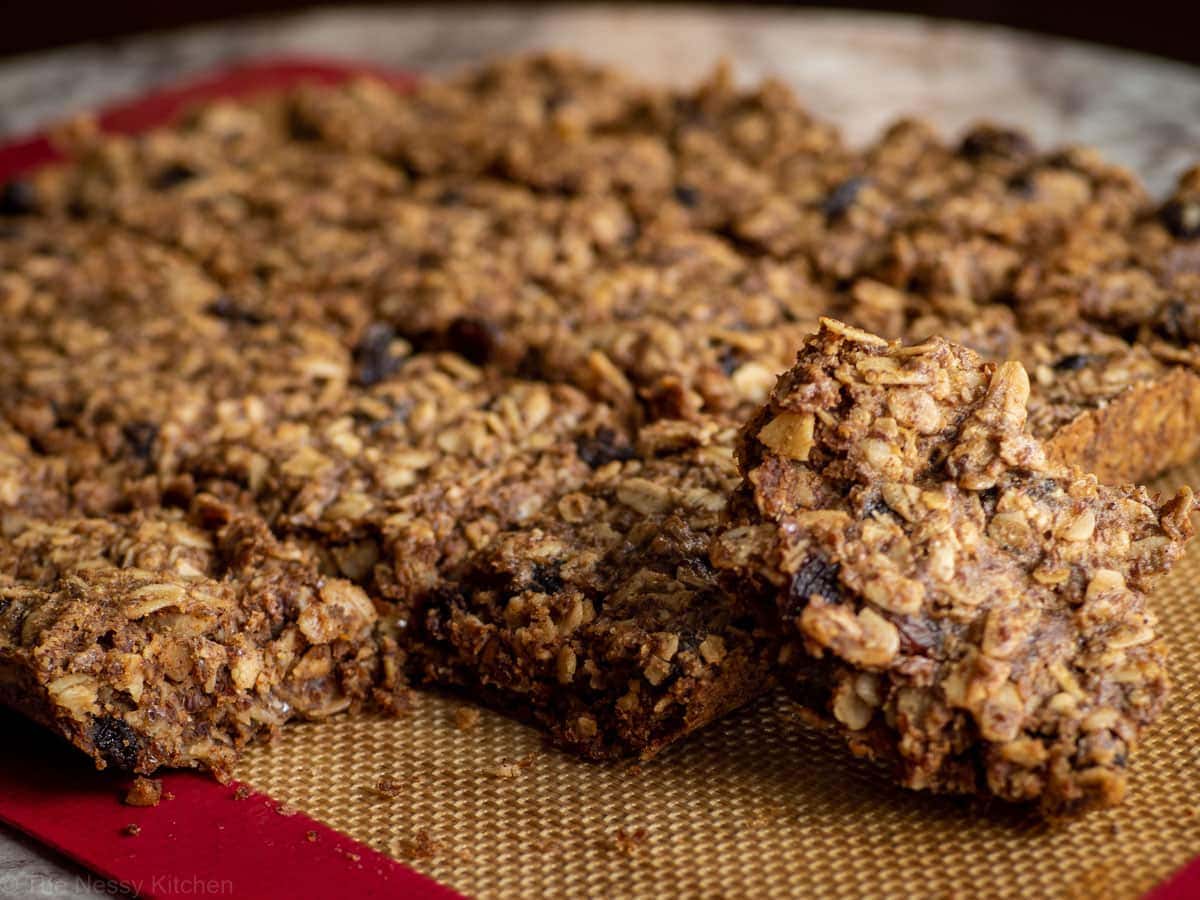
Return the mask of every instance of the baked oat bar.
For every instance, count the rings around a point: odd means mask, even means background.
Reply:
[[[992,362],[1019,360],[1029,375],[1028,423],[1030,432],[1043,443],[1050,458],[1084,469],[1106,484],[1142,483],[1167,467],[1185,464],[1200,454],[1200,375],[1188,367],[1172,365],[1144,343],[1131,343],[1088,322],[1076,321],[1042,333],[1019,328],[1014,311],[1006,305],[992,304],[982,308],[966,323],[931,315],[916,317],[907,329],[907,338],[917,341],[936,336],[965,345]]]
[[[716,424],[675,421],[645,427],[632,447],[602,435],[580,446],[594,470],[587,482],[562,495],[519,529],[504,530],[470,562],[456,584],[432,597],[415,637],[414,672],[427,681],[461,687],[501,710],[541,725],[558,744],[590,759],[652,755],[664,746],[758,696],[772,686],[770,667],[776,643],[757,609],[728,594],[719,584],[705,554],[738,477],[732,453],[733,429]]]
[[[1033,338],[1084,321],[1142,345],[1186,328],[1188,301],[1159,270],[1186,270],[1190,183],[1159,214],[1131,175],[1081,148],[1042,153],[1021,132],[981,125],[951,143],[920,122],[901,120],[860,153],[847,149],[831,126],[813,119],[785,86],[772,82],[740,90],[724,68],[693,89],[644,86],[608,69],[550,54],[502,61],[402,93],[366,79],[337,89],[305,88],[253,104],[217,103],[198,110],[177,126],[136,137],[102,137],[81,127],[65,135],[75,163],[40,175],[24,190],[28,215],[9,216],[10,229],[40,218],[93,222],[155,240],[198,267],[220,290],[212,307],[228,317],[279,325],[303,318],[352,347],[371,323],[384,323],[418,350],[445,350],[528,377],[572,383],[634,418],[746,417],[821,314],[891,337],[912,338],[913,317],[931,313],[968,326],[995,304],[1014,307],[1021,331]],[[1160,373],[1122,392],[1119,366],[1104,377],[1105,394],[1051,399],[1064,445],[1108,480],[1145,478],[1200,451],[1200,377],[1181,368],[1177,341],[1168,343]],[[916,305],[897,308],[880,288],[896,290]],[[1141,452],[1124,455],[1119,435],[1128,435]]]
[[[547,500],[576,487],[590,476],[587,447],[602,438],[626,447],[628,431],[612,410],[568,386],[504,377],[450,353],[408,355],[407,345],[388,330],[363,347],[346,378],[356,381],[327,411],[273,421],[236,423],[214,433],[202,449],[180,461],[174,494],[208,492],[264,517],[274,531],[309,546],[326,570],[355,581],[388,607],[401,632],[429,593],[439,588],[471,554],[483,548],[495,533],[531,521]]]
[[[601,474],[610,461],[669,492],[693,478],[682,460],[717,452],[730,428],[756,410],[823,314],[894,337],[951,336],[997,362],[1015,357],[1031,372],[1030,426],[1052,457],[1082,464],[1106,482],[1141,478],[1200,452],[1200,380],[1193,368],[1188,305],[1194,270],[1194,178],[1159,211],[1128,175],[1085,152],[1040,153],[1018,133],[982,127],[953,145],[919,123],[901,122],[862,152],[851,151],[777,82],[740,90],[725,69],[690,89],[655,88],[565,57],[546,55],[500,62],[402,94],[369,80],[199,108],[176,125],[134,137],[104,136],[80,124],[59,135],[72,160],[5,189],[0,222],[0,376],[13,388],[0,395],[0,524],[8,536],[74,516],[167,519],[209,492],[295,548],[322,577],[347,578],[380,604],[381,700],[403,690],[403,671],[462,686],[537,719],[565,743],[592,755],[648,751],[751,695],[758,637],[722,619],[720,590],[709,575],[694,583],[683,561],[712,525],[673,492],[670,509],[630,513]],[[673,619],[659,630],[678,635],[690,671],[674,668],[659,686],[637,674],[651,640],[646,609],[632,596],[559,643],[501,622],[498,604],[524,585],[519,569],[530,525],[609,554],[612,572],[584,571],[538,603],[627,596],[646,572],[672,579]],[[608,532],[558,520],[561,498],[581,493],[614,531],[643,534],[679,517],[688,529],[618,552]],[[566,646],[602,669],[595,689],[545,679],[542,655]],[[698,629],[723,637],[731,662],[696,661],[686,635]],[[499,597],[478,605],[455,584],[465,567]],[[602,642],[603,629],[631,621],[628,659]],[[654,435],[691,428],[706,436],[668,452]],[[715,495],[723,475],[703,460],[695,477]],[[596,735],[579,725],[586,704],[599,710]],[[642,706],[618,698],[645,682]],[[477,655],[484,633],[499,657]]]
[[[1067,321],[1085,320],[1112,332],[1159,349],[1167,360],[1194,364],[1194,347],[1200,337],[1197,326],[1200,292],[1200,166],[1182,174],[1173,194],[1158,208],[1144,208],[1129,228],[1075,228],[1057,251],[1027,264],[1016,284],[1014,304],[1029,328],[1052,329]]]
[[[1161,711],[1168,687],[1164,648],[1144,592],[1174,561],[1191,535],[1192,492],[1186,488],[1164,503],[1139,487],[1104,487],[1092,476],[1052,461],[1026,427],[1029,380],[1019,363],[986,364],[971,351],[938,338],[907,347],[826,319],[773,390],[769,403],[741,431],[738,454],[744,482],[732,506],[731,526],[714,541],[712,559],[736,590],[774,606],[786,641],[779,658],[781,679],[803,706],[843,732],[854,751],[892,763],[902,784],[911,788],[979,794],[1036,805],[1050,817],[1117,803],[1124,793],[1126,765],[1143,732]]]
[[[404,355],[404,341],[393,341],[394,371],[328,414],[235,432],[179,465],[193,486],[265,515],[275,530],[309,547],[325,568],[363,586],[380,603],[381,680],[376,698],[386,705],[403,698],[408,676],[457,687],[546,728],[559,743],[591,758],[647,754],[760,694],[769,684],[769,641],[750,614],[739,614],[703,560],[706,546],[737,476],[732,457],[733,428],[716,423],[664,422],[645,428],[635,443],[610,410],[571,388],[500,377],[451,354]],[[488,593],[498,578],[512,582]]]
[[[114,766],[147,774],[163,766],[203,768],[227,776],[240,748],[295,718],[320,718],[361,705],[371,687],[377,664],[373,631],[377,615],[367,595],[346,581],[321,575],[297,548],[278,542],[260,520],[230,512],[210,498],[198,500],[193,515],[162,510],[106,519],[70,518],[27,522],[0,545],[0,699],[45,724],[94,758],[99,767]]]

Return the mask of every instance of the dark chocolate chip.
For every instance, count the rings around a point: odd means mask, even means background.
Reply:
[[[141,421],[126,423],[122,428],[124,438],[131,452],[139,459],[146,460],[151,457],[159,431],[158,426],[150,422]]]
[[[576,439],[577,454],[588,466],[594,469],[613,461],[623,461],[633,458],[634,452],[632,448],[620,442],[617,433],[611,428],[601,425],[592,436],[582,436]]]
[[[534,564],[530,578],[530,587],[537,592],[549,595],[554,594],[562,590],[564,583],[559,570],[557,566],[550,566],[539,564]]]
[[[198,174],[195,170],[184,164],[176,162],[169,165],[158,173],[153,180],[153,187],[158,190],[167,190],[193,179]]]
[[[829,666],[802,653],[793,653],[789,667],[789,692],[804,708],[816,712],[823,711],[828,714],[835,686],[834,676]]]
[[[1141,336],[1141,327],[1137,324],[1130,324],[1116,330],[1116,334],[1123,339],[1126,343],[1133,344],[1138,342]]]
[[[1187,304],[1183,301],[1178,299],[1172,299],[1164,305],[1154,326],[1154,332],[1165,339],[1174,342],[1187,342],[1191,340],[1185,323],[1188,310]]]
[[[447,332],[448,348],[477,365],[482,365],[490,359],[495,348],[498,331],[495,324],[486,320],[464,317],[459,317],[452,322]]]
[[[440,193],[436,199],[436,204],[447,207],[461,205],[465,200],[465,195],[459,188],[447,188]]]
[[[839,580],[840,565],[831,562],[821,554],[811,555],[794,576],[790,585],[784,614],[790,618],[799,615],[808,604],[812,596],[817,595],[832,603],[840,602],[842,595]]]
[[[989,156],[1012,160],[1020,160],[1028,158],[1034,154],[1035,148],[1028,136],[1020,131],[990,126],[979,126],[965,135],[959,146],[959,154],[967,159],[976,160]]]
[[[857,175],[842,182],[833,188],[822,203],[822,211],[829,220],[836,220],[846,215],[856,202],[862,189],[869,183],[869,179]]]
[[[695,208],[699,204],[701,197],[701,193],[697,188],[687,185],[677,185],[674,190],[674,196],[677,202],[683,206],[689,208]]]
[[[14,180],[6,183],[0,188],[0,216],[14,217],[35,214],[38,209],[39,203],[36,191],[33,185],[29,182],[21,180]]]
[[[233,298],[227,295],[221,295],[205,307],[205,312],[209,315],[231,322],[257,326],[265,323],[266,319],[258,313],[242,306]]]
[[[1169,232],[1178,239],[1188,240],[1200,237],[1200,199],[1175,199],[1165,203],[1160,212],[1160,219]]]
[[[518,377],[529,380],[542,380],[546,365],[544,352],[538,347],[529,347],[522,355],[516,367],[516,373]]]
[[[1077,371],[1086,367],[1092,360],[1092,356],[1085,354],[1071,354],[1061,358],[1053,364],[1053,368],[1057,371],[1064,372]]]
[[[95,718],[91,732],[91,739],[96,749],[108,763],[120,769],[129,770],[134,768],[137,764],[140,751],[140,741],[133,729],[122,719],[109,716]]]
[[[404,358],[394,352],[394,346],[397,336],[393,328],[385,323],[375,323],[368,327],[363,336],[354,349],[354,357],[357,367],[357,377],[360,384],[368,387],[379,383],[398,371],[402,364]]]
[[[732,348],[726,347],[722,352],[720,356],[719,363],[722,370],[727,376],[732,375],[741,365],[741,361],[739,355]]]
[[[310,141],[319,140],[322,136],[320,131],[312,121],[299,109],[292,107],[287,111],[287,126],[290,137],[299,141]]]
[[[1022,171],[1011,176],[1006,180],[1006,185],[1009,191],[1018,196],[1027,199],[1032,198],[1036,192],[1036,181],[1032,173],[1028,171]]]

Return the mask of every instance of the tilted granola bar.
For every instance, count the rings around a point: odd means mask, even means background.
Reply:
[[[1027,376],[1019,363],[984,364],[973,352],[937,338],[907,348],[827,319],[741,434],[738,459],[745,478],[727,530],[714,542],[713,559],[735,588],[774,605],[788,642],[781,654],[781,678],[805,707],[837,725],[855,750],[892,763],[905,786],[1035,803],[1049,816],[1117,803],[1124,793],[1127,758],[1161,709],[1167,690],[1165,652],[1143,592],[1177,558],[1190,534],[1191,491],[1160,503],[1143,488],[1102,486],[1092,475],[1049,461],[1041,444],[1026,431]]]
[[[199,503],[194,516],[162,510],[107,519],[71,518],[28,522],[0,548],[0,698],[58,732],[98,762],[146,773],[164,766],[205,768],[219,775],[228,774],[240,747],[297,717],[320,718],[360,705],[370,690],[377,664],[373,631],[376,615],[367,595],[346,581],[321,575],[297,548],[278,542],[258,519],[234,516],[213,500]]]
[[[418,627],[414,659],[419,677],[460,687],[505,711],[543,726],[557,743],[593,760],[636,754],[644,757],[768,690],[775,641],[756,610],[723,591],[707,561],[706,550],[721,521],[727,497],[738,480],[732,453],[732,430],[717,423],[659,422],[642,430],[634,447],[593,440],[582,449],[595,469],[589,480],[547,505],[542,513],[519,528],[502,532],[469,563],[456,583],[434,595]]]

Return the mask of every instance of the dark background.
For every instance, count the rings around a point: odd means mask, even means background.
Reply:
[[[1151,53],[1200,64],[1200,3],[1195,0],[1142,0],[1129,4],[1107,0],[1094,0],[1090,3],[1065,3],[1049,0],[1004,3],[993,0],[964,0],[956,3],[943,0],[923,0],[841,3],[835,0],[817,5],[829,8],[856,8],[920,14],[1001,24],[1052,34],[1067,36]],[[0,6],[0,56],[69,44],[226,18],[306,8],[318,4],[281,0],[140,0],[129,2],[66,3],[34,0],[14,0]],[[810,4],[773,3],[753,5],[786,7]]]

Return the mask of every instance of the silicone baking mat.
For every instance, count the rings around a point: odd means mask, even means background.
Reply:
[[[209,842],[212,828],[227,828],[250,848],[245,868],[286,873],[274,886],[293,896],[314,896],[330,883],[359,895],[435,896],[388,856],[466,894],[484,898],[544,896],[697,897],[1137,897],[1159,883],[1154,898],[1200,896],[1200,875],[1194,865],[1168,884],[1163,880],[1200,851],[1200,631],[1193,605],[1200,568],[1199,542],[1155,598],[1174,653],[1175,693],[1170,708],[1136,757],[1131,793],[1124,807],[1051,829],[1013,810],[900,791],[870,764],[852,759],[838,742],[800,723],[785,700],[774,696],[727,718],[648,763],[597,766],[548,750],[536,732],[488,712],[466,728],[459,699],[426,693],[406,719],[349,718],[290,727],[275,743],[251,750],[237,772],[242,780],[268,795],[234,805],[228,788],[187,774],[168,776],[168,789],[181,785],[177,798],[152,811],[121,808],[113,779],[87,772],[82,758],[62,753],[69,774],[59,780],[45,764],[21,763],[36,743],[17,744],[0,763],[0,816],[117,880],[148,871],[196,878],[196,867],[184,859]],[[339,81],[356,69],[308,60],[278,60],[236,68],[105,112],[100,121],[111,130],[135,131],[168,118],[183,106],[207,97],[276,88],[302,80]],[[53,158],[51,144],[37,136],[0,148],[0,179]],[[125,819],[170,824],[170,830],[116,839]],[[293,808],[366,845],[358,849],[303,816],[287,815]],[[1200,464],[1165,481],[1200,484]],[[219,852],[206,863],[216,878],[226,877]],[[411,77],[382,73],[403,86]]]
[[[1050,828],[1011,809],[899,790],[874,765],[851,758],[840,742],[798,722],[786,701],[776,696],[726,718],[646,764],[601,766],[584,763],[544,747],[537,733],[495,714],[484,714],[473,730],[459,730],[453,698],[425,694],[409,719],[348,719],[289,728],[276,743],[251,750],[237,774],[249,783],[466,894],[482,898],[517,898],[531,895],[609,897],[1057,897],[1096,900],[1139,897],[1200,852],[1200,628],[1196,586],[1200,581],[1200,540],[1154,596],[1163,631],[1172,647],[1174,690],[1170,705],[1134,758],[1130,792],[1124,806]],[[1200,484],[1200,463],[1163,481]],[[1172,889],[1171,896],[1200,897],[1200,881]]]

